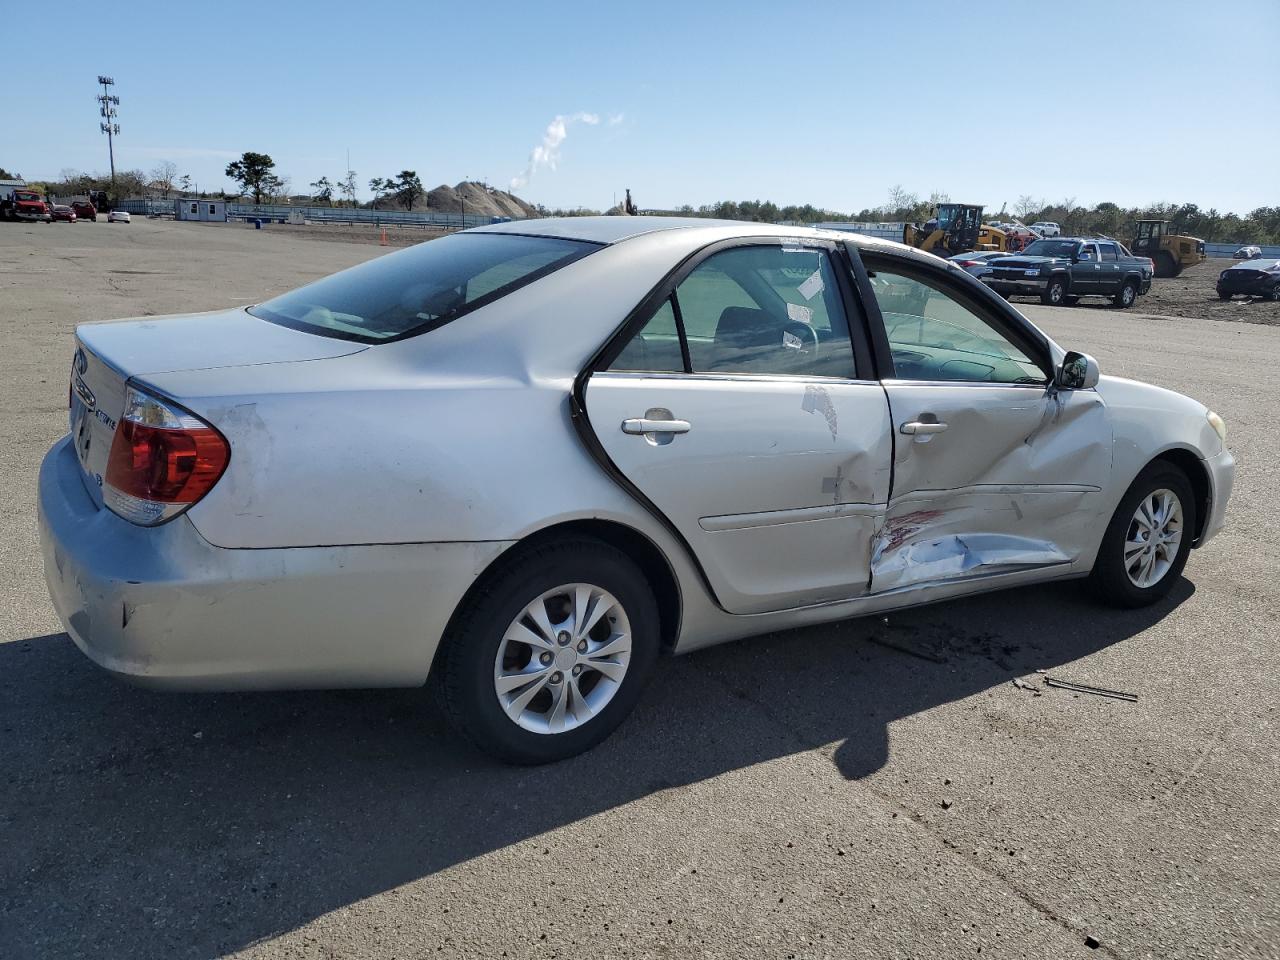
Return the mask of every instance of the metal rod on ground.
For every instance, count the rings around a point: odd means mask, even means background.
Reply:
[[[1135,703],[1139,697],[1135,694],[1061,680],[1052,677],[1046,676],[1044,681],[1047,686],[1059,688],[1074,692],[1119,699]]]

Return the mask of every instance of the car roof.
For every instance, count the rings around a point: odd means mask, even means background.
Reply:
[[[468,233],[501,233],[569,239],[604,244],[613,244],[636,237],[679,230],[725,233],[728,229],[742,236],[758,235],[811,237],[845,239],[857,236],[860,242],[863,236],[850,232],[749,221],[741,221],[695,217],[629,216],[622,215],[525,219],[471,228]]]
[[[773,223],[689,217],[629,216],[610,216],[543,218],[498,223],[470,229],[466,233],[491,233],[568,239],[611,245],[632,239],[681,232],[690,251],[708,243],[741,237],[796,237],[855,244],[862,253],[889,253],[933,263],[947,262],[933,255],[897,242],[852,231],[783,225]]]

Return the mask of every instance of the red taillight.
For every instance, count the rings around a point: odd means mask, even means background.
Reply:
[[[212,488],[227,467],[230,452],[228,443],[217,430],[185,411],[130,386],[125,408],[113,439],[103,485],[105,503],[123,518],[149,526],[172,518],[202,498]]]

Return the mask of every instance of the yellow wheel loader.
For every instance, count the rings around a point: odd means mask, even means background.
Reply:
[[[1203,262],[1206,257],[1204,241],[1194,237],[1173,233],[1170,220],[1138,220],[1136,226],[1134,237],[1127,245],[1134,254],[1150,258],[1154,264],[1154,275],[1159,278],[1177,277],[1184,268]]]

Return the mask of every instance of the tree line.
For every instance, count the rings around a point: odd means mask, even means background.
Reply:
[[[1161,219],[1171,221],[1176,232],[1197,237],[1207,242],[1247,244],[1280,244],[1280,206],[1261,206],[1244,215],[1212,209],[1203,210],[1195,204],[1158,203],[1145,206],[1124,207],[1109,201],[1089,207],[1078,204],[1073,196],[1054,203],[1022,194],[1010,210],[984,210],[985,220],[1008,220],[1015,217],[1025,223],[1042,221],[1057,222],[1065,235],[1103,235],[1121,238],[1131,235],[1136,219]],[[881,206],[848,213],[801,205],[780,206],[764,200],[724,201],[695,208],[688,205],[669,212],[681,215],[766,222],[924,222],[940,203],[950,201],[947,194],[934,192],[925,200],[899,186],[890,189],[888,201]]]

